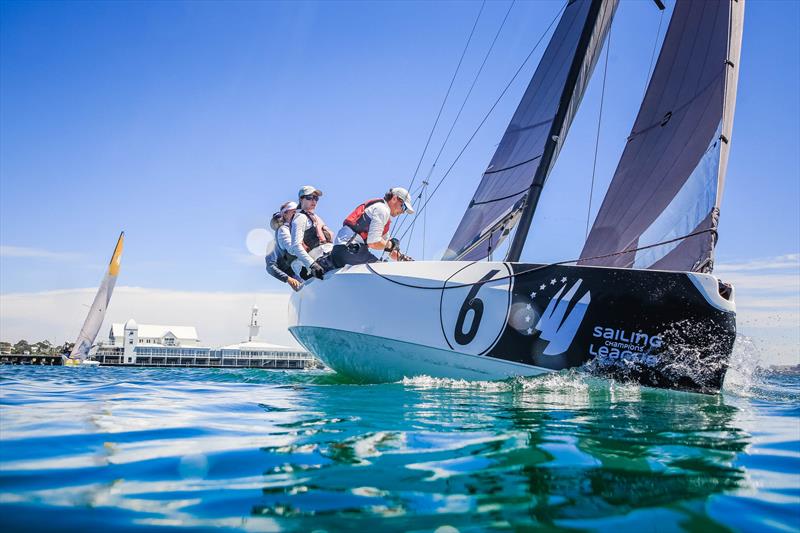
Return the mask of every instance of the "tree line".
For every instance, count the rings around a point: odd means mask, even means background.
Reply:
[[[57,355],[70,352],[75,343],[67,342],[61,345],[54,345],[46,340],[40,341],[35,343],[31,343],[23,339],[14,344],[7,342],[0,342],[0,353],[23,354],[27,353],[45,355]]]

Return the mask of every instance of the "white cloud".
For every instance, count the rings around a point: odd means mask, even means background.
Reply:
[[[196,326],[203,345],[217,346],[246,340],[252,304],[258,304],[261,329],[259,339],[278,344],[297,345],[287,329],[289,293],[248,293],[202,292],[177,291],[120,286],[115,289],[106,320],[97,338],[106,338],[111,324],[133,318],[139,323]],[[25,293],[0,294],[0,339],[13,342],[23,338],[29,341],[47,339],[55,343],[72,342],[78,333],[97,289],[91,288]]]
[[[80,254],[65,252],[55,252],[43,249],[37,248],[17,246],[0,245],[0,257],[7,258],[39,258],[53,260],[74,260],[80,257]]]
[[[800,254],[795,253],[775,257],[755,259],[751,261],[718,265],[715,269],[715,274],[725,281],[734,284],[737,307],[737,324],[739,332],[752,337],[754,342],[764,354],[765,364],[800,364]]]
[[[761,258],[745,262],[733,263],[722,263],[715,266],[715,272],[737,272],[757,270],[765,270],[788,269],[797,271],[800,267],[800,253],[794,253],[768,258]]]
[[[722,264],[715,267],[715,274],[721,279],[734,285],[736,291],[737,307],[745,307],[772,308],[777,309],[794,307],[795,311],[800,311],[800,254],[790,254],[771,258],[757,259],[743,263]]]

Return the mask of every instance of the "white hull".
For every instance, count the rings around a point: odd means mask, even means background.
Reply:
[[[95,367],[100,366],[100,362],[94,360],[86,359],[82,360],[78,359],[74,359],[69,357],[62,357],[63,366],[76,367]]]
[[[469,380],[491,380],[534,375],[579,366],[590,361],[612,371],[636,369],[635,379],[654,385],[706,391],[719,389],[735,334],[735,307],[733,301],[719,296],[716,277],[704,274],[646,271],[595,267],[545,266],[492,262],[408,262],[350,266],[327,274],[325,279],[309,281],[290,298],[289,329],[295,338],[333,370],[363,382],[387,382],[420,375]],[[692,354],[695,366],[700,365],[700,376],[671,374],[676,357],[682,363],[686,354]]]
[[[433,377],[472,380],[496,380],[516,376],[528,376],[551,372],[551,370],[507,361],[451,351],[397,340],[341,330],[307,326],[295,326],[289,329],[299,342],[337,372],[368,383],[393,382],[409,377],[424,375]]]
[[[472,346],[462,350],[454,350],[451,346],[455,342],[442,334],[440,315],[442,291],[417,289],[391,283],[371,273],[366,265],[345,267],[327,275],[325,281],[310,281],[290,299],[290,331],[301,344],[337,372],[368,382],[386,382],[419,375],[476,380],[501,379],[512,376],[541,374],[550,370],[482,356],[499,337],[508,315],[510,279],[485,287],[484,301],[493,309],[494,320],[484,321],[482,333]],[[448,262],[375,263],[369,267],[406,283],[439,289],[457,271],[470,263]],[[446,290],[446,313],[451,322],[470,288]],[[480,263],[466,269],[463,276],[454,278],[456,283],[470,281],[484,273],[486,263]]]

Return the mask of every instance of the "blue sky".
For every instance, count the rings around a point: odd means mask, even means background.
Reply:
[[[326,192],[318,211],[334,229],[357,203],[409,181],[480,6],[480,2],[3,2],[0,6],[0,290],[4,294],[96,286],[120,229],[128,235],[119,284],[177,291],[279,291],[285,288],[265,276],[262,259],[249,253],[245,243],[249,231],[265,226],[270,213],[304,184],[312,183]],[[738,100],[727,184],[722,206],[718,263],[741,264],[800,251],[800,2],[751,0],[747,5]],[[598,68],[543,196],[523,258],[534,262],[574,258],[582,248],[603,71]],[[641,99],[661,14],[650,1],[622,1],[613,29],[594,203],[595,211],[618,160]],[[517,2],[438,165],[446,168],[561,6],[561,1]],[[536,65],[529,63],[444,183],[427,217],[426,258],[444,250]],[[487,3],[432,146],[434,155],[509,5],[501,1]],[[421,226],[410,251],[421,257]],[[661,39],[668,24],[669,9],[661,26]]]

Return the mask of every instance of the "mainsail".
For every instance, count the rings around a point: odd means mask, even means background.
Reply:
[[[567,5],[526,91],[442,259],[478,260],[487,257],[509,233],[516,223],[529,198],[535,176],[543,183],[563,143],[592,73],[617,6],[617,0],[570,0]]]
[[[68,358],[82,360],[86,358],[103,322],[119,271],[124,238],[124,231],[119,237],[106,273],[101,283],[79,335]]]
[[[728,157],[736,93],[742,31],[744,0],[712,0],[702,1],[678,0],[654,71],[638,115],[616,171],[583,249],[579,265],[589,265],[711,272],[720,203]],[[631,252],[605,257],[598,257],[622,251]],[[673,240],[645,250],[640,248]]]

